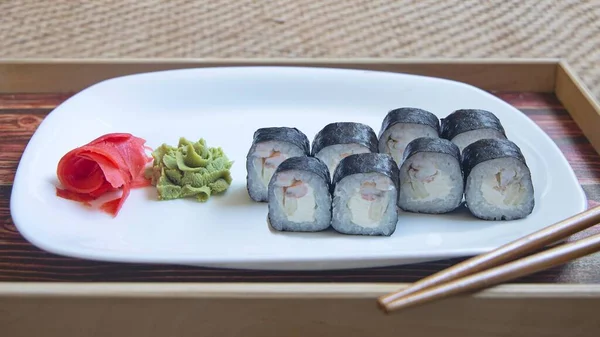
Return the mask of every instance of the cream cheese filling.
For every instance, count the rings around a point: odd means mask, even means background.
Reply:
[[[484,199],[489,203],[501,208],[505,208],[517,205],[523,202],[527,195],[525,189],[522,184],[522,178],[514,169],[504,169],[504,168],[493,174],[485,177],[480,188]]]
[[[413,198],[423,201],[425,201],[442,198],[450,193],[453,186],[451,178],[437,167],[434,163],[427,162],[422,160],[415,160],[409,165],[408,174],[409,179],[408,184],[410,187],[410,193]]]
[[[388,207],[390,199],[390,191],[392,187],[386,179],[376,179],[372,181],[363,182],[359,187],[355,189],[348,201],[347,205],[350,211],[351,217],[351,221],[357,225],[364,227],[371,228],[378,227]]]
[[[290,221],[298,223],[315,221],[316,209],[317,208],[314,188],[308,184],[299,179],[293,174],[285,172],[278,175],[274,183],[276,190],[275,196],[286,218]]]
[[[289,221],[300,223],[305,222],[312,222],[315,220],[316,202],[313,188],[307,185],[307,192],[304,196],[297,198],[285,192],[283,193],[282,203],[283,209]]]

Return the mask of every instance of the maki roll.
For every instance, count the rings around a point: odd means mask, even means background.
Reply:
[[[369,126],[364,124],[351,122],[337,122],[328,124],[315,135],[312,145],[312,156],[316,157],[322,160],[327,166],[332,176],[340,160],[349,155],[353,154],[377,152],[377,137],[373,129]]]
[[[478,140],[490,138],[499,139],[507,139],[505,131],[499,119],[491,112],[485,110],[475,109],[462,109],[455,111],[446,117],[441,119],[441,137],[450,140],[458,146],[461,152],[468,145]]]
[[[451,212],[461,204],[463,197],[463,178],[460,153],[458,147],[448,140],[440,138],[417,138],[408,144],[404,153],[403,162],[399,170],[399,184],[400,188],[398,206],[403,210],[411,212],[437,214]]]
[[[331,218],[330,176],[326,165],[318,159],[313,157],[304,156],[290,158],[281,163],[275,172],[270,182],[268,192],[268,218],[271,225],[274,229],[281,231],[311,232],[324,230],[330,226]]]
[[[353,154],[341,160],[333,176],[333,184],[332,227],[337,231],[345,234],[390,236],[395,232],[398,215],[397,205],[398,195],[398,167],[390,155],[377,153]]]
[[[465,179],[465,198],[467,206],[471,213],[478,218],[486,220],[512,220],[524,218],[532,212],[534,207],[534,190],[530,171],[519,147],[511,141],[504,139],[482,139],[471,144],[464,149],[462,155],[462,163]]]
[[[390,154],[399,167],[402,162],[403,154],[408,143],[417,138],[426,137],[430,137],[435,138],[439,137],[439,120],[436,115],[428,111],[416,108],[399,108],[388,112],[383,121],[379,135],[378,149],[380,153]]]
[[[277,168],[284,160],[293,157],[309,155],[309,141],[306,135],[296,128],[282,127],[270,127],[257,129],[253,136],[253,141],[246,158],[247,180],[247,188],[249,195],[254,201],[261,202],[267,202],[268,185],[273,174]]]

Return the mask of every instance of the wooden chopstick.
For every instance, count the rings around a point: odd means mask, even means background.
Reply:
[[[516,240],[487,253],[476,256],[423,279],[415,283],[410,287],[403,290],[382,296],[378,300],[379,307],[383,310],[387,312],[395,307],[393,303],[409,295],[440,284],[461,278],[521,257],[526,254],[550,245],[582,230],[590,227],[600,222],[600,206],[597,206],[563,220],[553,225],[544,228],[531,234]]]
[[[556,266],[592,253],[600,251],[600,233],[580,240],[555,247],[539,253],[478,273],[456,280],[438,285],[409,295],[387,304],[385,308],[387,312],[422,304],[453,295],[477,290]]]

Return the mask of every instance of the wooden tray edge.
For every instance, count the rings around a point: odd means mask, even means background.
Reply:
[[[600,132],[598,132],[600,125],[600,104],[594,98],[590,92],[571,68],[566,61],[561,61],[557,67],[555,93],[558,98],[582,131],[597,152],[600,153]]]
[[[0,298],[17,297],[40,298],[65,297],[88,298],[207,298],[271,298],[275,299],[294,298],[369,298],[374,299],[382,295],[405,288],[410,284],[360,283],[194,283],[117,282],[101,283],[51,282],[0,282]],[[536,298],[600,298],[600,284],[502,284],[473,294],[467,297],[492,299],[499,298],[507,299]]]
[[[486,90],[509,90],[543,92],[553,92],[555,87],[556,69],[561,59],[415,59],[361,58],[336,59],[332,58],[301,59],[284,59],[280,58],[266,59],[219,59],[206,58],[202,59],[0,59],[0,92],[9,93],[23,93],[72,92],[79,91],[97,82],[114,77],[146,72],[177,69],[204,67],[245,66],[295,66],[328,67],[398,72],[445,78],[470,84]]]

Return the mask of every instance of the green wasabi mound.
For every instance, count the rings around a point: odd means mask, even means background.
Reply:
[[[221,193],[227,190],[233,180],[229,171],[234,162],[229,160],[220,147],[208,147],[204,139],[200,139],[197,143],[193,143],[182,137],[176,147],[164,144],[153,151],[152,156],[154,158],[153,165],[146,173],[147,178],[151,179],[151,183],[157,188],[159,200],[169,200],[181,198],[194,197],[201,202],[206,202],[211,195]]]

